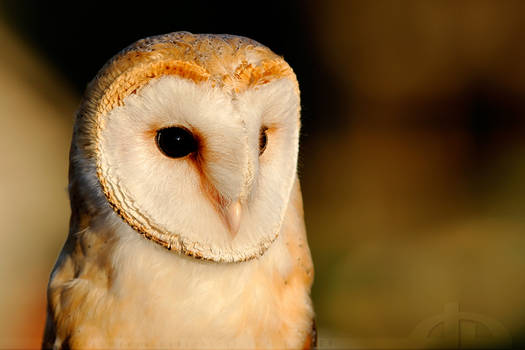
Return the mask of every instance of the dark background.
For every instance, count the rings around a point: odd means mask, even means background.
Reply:
[[[315,109],[336,103],[333,94],[337,92],[335,77],[331,77],[319,59],[318,49],[312,39],[314,29],[311,16],[314,10],[307,1],[269,1],[262,3],[242,1],[225,3],[216,1],[202,2],[162,1],[132,5],[120,2],[85,2],[80,7],[78,3],[51,3],[36,1],[5,1],[2,6],[8,15],[7,20],[29,43],[39,50],[48,61],[57,66],[80,94],[105,62],[123,48],[144,37],[178,31],[187,31],[195,33],[226,33],[249,37],[267,46],[286,59],[296,72],[301,84],[306,128],[315,114]],[[323,83],[324,89],[315,88]]]
[[[15,144],[37,130],[37,119],[66,140],[46,150],[47,141],[31,135],[31,148],[17,157],[16,147],[3,148],[17,162],[45,151],[59,156],[23,173],[32,174],[26,181],[43,181],[29,194],[36,197],[51,180],[66,187],[67,146],[74,110],[87,83],[112,55],[142,37],[182,30],[198,33],[227,33],[251,37],[283,56],[296,72],[301,87],[303,127],[299,172],[302,180],[308,233],[317,273],[313,293],[321,334],[327,347],[337,344],[362,344],[379,339],[395,339],[392,344],[409,335],[419,322],[442,313],[446,305],[457,303],[467,323],[458,325],[460,340],[484,341],[495,334],[490,325],[480,324],[478,314],[498,320],[519,345],[524,328],[525,256],[524,220],[525,132],[525,3],[517,1],[385,1],[145,2],[138,4],[113,2],[53,3],[38,1],[4,1],[0,5],[6,35],[24,48],[18,51],[5,44],[0,61],[26,85],[23,105],[38,105],[29,98],[34,93],[40,102],[53,110],[48,119],[34,110],[34,120],[12,108],[0,110]],[[35,237],[29,238],[21,227],[20,236],[42,243],[42,249],[29,254],[40,267],[34,278],[5,274],[19,290],[45,290],[45,281],[67,232],[67,197],[62,194],[53,214],[61,223],[47,226],[52,235],[43,229],[30,230]],[[28,314],[18,322],[7,322],[21,334],[39,334],[43,321],[42,293],[9,294],[13,304]],[[29,264],[19,251],[24,241],[11,241],[9,264]],[[443,337],[442,323],[428,336]],[[4,181],[27,187],[18,176]],[[4,78],[7,91],[14,85]],[[53,168],[61,168],[61,174],[51,173]],[[37,211],[42,205],[35,202],[33,208]],[[55,192],[41,192],[43,198]]]

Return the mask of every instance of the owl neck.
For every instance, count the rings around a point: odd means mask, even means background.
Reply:
[[[188,347],[195,348],[204,335],[213,340],[224,339],[224,348],[240,340],[239,348],[248,348],[247,344],[265,344],[272,335],[276,338],[271,341],[276,347],[285,348],[299,347],[303,343],[306,332],[310,330],[313,313],[308,295],[313,276],[310,257],[302,224],[302,210],[296,202],[288,210],[281,234],[264,255],[257,259],[240,263],[218,263],[201,261],[169,251],[139,235],[109,208],[92,217],[83,212],[73,211],[71,232],[50,280],[49,297],[51,310],[58,310],[73,302],[64,295],[77,298],[75,317],[59,319],[65,323],[62,328],[73,329],[96,321],[108,326],[103,330],[114,329],[116,337],[133,334],[138,339],[162,347],[176,339],[190,340]],[[239,334],[253,335],[254,339],[239,338]],[[261,339],[255,339],[257,334],[261,334]],[[289,330],[283,337],[283,329]]]

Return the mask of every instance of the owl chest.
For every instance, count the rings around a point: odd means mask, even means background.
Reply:
[[[71,340],[76,340],[78,345],[101,347],[158,347],[181,348],[255,348],[295,347],[302,343],[310,315],[309,300],[304,288],[285,281],[285,277],[270,265],[259,262],[226,266],[195,263],[184,260],[168,269],[155,269],[152,264],[145,269],[135,269],[131,263],[121,270],[107,291],[95,290],[87,291],[86,302],[81,306],[84,310]],[[98,293],[99,299],[93,298]]]

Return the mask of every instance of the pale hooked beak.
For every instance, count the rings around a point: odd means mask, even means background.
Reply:
[[[229,206],[226,210],[225,215],[227,224],[232,235],[232,238],[234,238],[239,230],[242,212],[241,204],[239,200],[234,200]]]

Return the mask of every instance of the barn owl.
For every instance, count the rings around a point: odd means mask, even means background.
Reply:
[[[300,103],[298,83],[290,66],[279,56],[253,40],[232,35],[195,35],[184,31],[140,40],[120,52],[105,65],[89,85],[76,116],[70,155],[69,191],[72,211],[69,235],[51,274],[48,289],[48,308],[43,347],[59,349],[90,348],[217,348],[231,349],[268,348],[291,349],[310,348],[316,341],[310,290],[313,279],[313,267],[305,232],[301,194],[296,171],[300,122]]]

